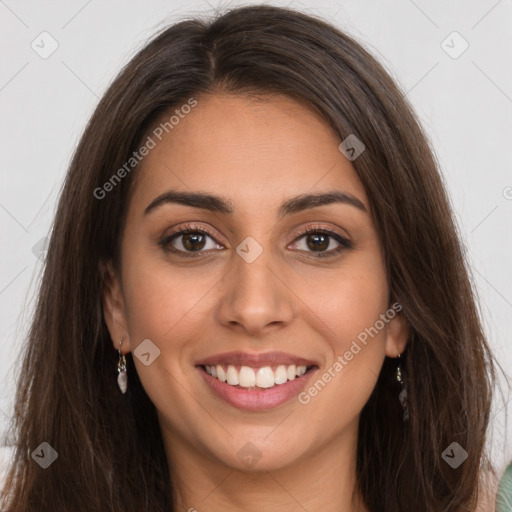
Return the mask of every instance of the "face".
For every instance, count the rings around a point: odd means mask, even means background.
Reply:
[[[123,335],[122,352],[134,351],[134,362],[144,388],[157,409],[169,454],[178,457],[184,446],[191,457],[240,469],[275,470],[307,459],[356,432],[359,413],[372,392],[385,356],[395,357],[405,349],[406,333],[401,317],[389,302],[383,251],[372,219],[368,197],[350,161],[338,149],[341,140],[318,115],[289,98],[270,96],[260,99],[218,94],[197,99],[197,105],[168,132],[145,157],[131,197],[123,239],[120,274],[111,269],[111,281],[104,298],[105,316],[116,350]]]

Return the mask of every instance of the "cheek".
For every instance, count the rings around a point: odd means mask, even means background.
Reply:
[[[328,423],[333,430],[340,427],[339,422],[345,423],[357,417],[373,390],[385,356],[385,344],[387,323],[383,321],[381,315],[386,316],[388,305],[388,289],[383,266],[380,257],[376,254],[366,258],[362,257],[356,258],[342,270],[317,281],[317,286],[309,294],[308,301],[319,320],[317,329],[321,328],[329,345],[330,354],[325,367],[319,370],[300,400],[317,418],[332,418]]]
[[[174,426],[185,432],[194,419],[202,414],[200,407],[197,402],[190,400],[190,392],[183,383],[188,382],[194,369],[190,364],[190,352],[194,344],[190,342],[197,338],[194,331],[207,313],[205,309],[208,305],[208,292],[215,283],[214,279],[194,275],[193,271],[184,268],[174,269],[161,258],[150,257],[133,252],[123,265],[123,275],[127,322],[133,352],[143,340],[150,339],[160,350],[158,357],[149,366],[145,366],[137,357],[133,358],[138,375],[145,390],[158,411],[165,411],[165,416]],[[169,400],[172,395],[172,408]]]
[[[387,294],[383,293],[382,286],[370,280],[365,280],[349,279],[351,280],[340,281],[331,294],[329,300],[325,302],[325,309],[334,323],[334,330],[344,332],[352,336],[355,332],[365,328],[374,323],[380,313],[383,313],[387,304],[386,298]]]
[[[382,261],[378,252],[370,253],[361,253],[355,254],[338,268],[309,275],[303,274],[301,279],[294,283],[294,287],[299,297],[304,298],[305,307],[303,313],[307,314],[309,309],[314,315],[309,314],[312,322],[316,316],[317,329],[322,332],[331,345],[333,354],[342,354],[350,347],[352,340],[356,339],[360,333],[364,333],[375,324],[388,307],[388,286]],[[381,334],[380,339],[384,339],[385,329],[380,328]]]
[[[215,282],[211,277],[200,275],[195,270],[184,268],[173,268],[162,259],[134,257],[126,263],[125,279],[126,285],[124,290],[126,299],[127,320],[131,335],[135,337],[135,344],[140,339],[153,337],[162,343],[166,343],[170,340],[177,341],[183,338],[182,329],[204,309],[208,302],[207,294]],[[174,336],[179,330],[180,336]]]

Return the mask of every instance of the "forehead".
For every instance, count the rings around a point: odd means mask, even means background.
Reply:
[[[338,147],[341,140],[324,119],[312,109],[286,96],[268,95],[259,98],[232,94],[216,94],[196,98],[197,104],[194,108],[180,110],[179,104],[161,117],[155,126],[163,126],[175,112],[172,125],[168,123],[160,138],[149,132],[156,145],[143,160],[140,174],[137,178],[134,200],[147,203],[167,189],[190,191],[199,190],[230,197],[237,210],[268,208],[272,202],[280,203],[285,197],[336,189],[356,195],[369,208],[364,188],[350,161],[341,154]]]

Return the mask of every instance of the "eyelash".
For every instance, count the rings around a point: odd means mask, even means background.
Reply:
[[[308,251],[316,257],[321,258],[332,257],[337,255],[343,251],[347,249],[352,249],[353,247],[352,243],[349,240],[333,230],[328,229],[324,227],[316,226],[311,226],[300,231],[297,235],[294,241],[295,242],[304,237],[310,234],[322,234],[327,236],[333,239],[339,243],[339,247],[331,250],[327,252],[322,252]]]
[[[158,243],[164,251],[181,255],[185,257],[202,257],[201,253],[208,252],[203,250],[195,252],[179,250],[169,244],[176,238],[185,234],[192,233],[206,234],[218,244],[221,245],[216,239],[214,233],[203,227],[199,228],[193,225],[185,225],[184,228],[163,237]],[[312,234],[323,234],[337,241],[340,245],[338,248],[325,252],[306,251],[314,255],[315,258],[322,258],[335,256],[347,249],[353,249],[352,243],[346,238],[334,231],[323,227],[310,226],[298,233],[294,241],[295,242],[307,235]]]

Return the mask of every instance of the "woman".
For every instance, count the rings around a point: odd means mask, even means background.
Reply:
[[[4,507],[11,511],[60,510],[150,511],[191,510],[461,511],[475,510],[491,468],[484,448],[495,369],[482,329],[449,202],[431,150],[410,106],[382,67],[355,41],[321,20],[290,10],[263,5],[235,9],[212,21],[188,20],[165,29],[132,59],[104,95],[88,125],[73,158],[61,196],[47,256],[45,272],[20,378],[14,429],[17,434],[16,456],[5,489]]]

